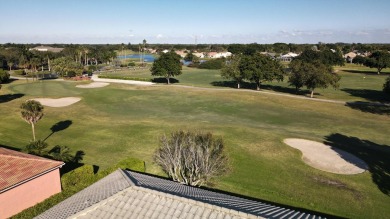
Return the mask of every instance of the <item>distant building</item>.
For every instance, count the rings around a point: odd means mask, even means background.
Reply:
[[[297,55],[298,57],[298,54],[290,52],[289,53],[282,55],[278,58],[282,61],[284,61],[288,62],[292,61],[292,59],[296,57]]]
[[[60,52],[65,48],[56,48],[48,46],[38,46],[36,47],[28,49],[30,50],[34,50],[42,52],[51,52],[56,53]]]
[[[176,51],[174,52],[183,58],[187,55],[187,52],[184,50],[178,50]]]
[[[0,147],[0,219],[4,219],[12,216],[44,200],[57,193],[61,192],[61,186],[59,168],[63,166],[64,162],[55,161],[40,157],[15,151]]]
[[[90,218],[98,218],[102,219],[109,218],[179,218],[187,219],[200,218],[204,219],[209,218],[241,218],[307,218],[316,219],[321,217],[314,214],[278,206],[244,198],[216,192],[196,187],[187,186],[176,182],[130,171],[118,170],[51,208],[34,219],[58,219],[75,218],[79,219]]]
[[[346,61],[352,63],[353,59],[358,55],[354,52],[350,52],[346,54],[345,53],[344,57]]]
[[[205,57],[204,53],[195,52],[191,54],[193,54],[193,55],[199,58],[204,58]]]

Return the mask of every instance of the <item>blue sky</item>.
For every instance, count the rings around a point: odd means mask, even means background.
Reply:
[[[0,43],[128,43],[136,44],[145,39],[150,43],[250,43],[256,42],[261,44],[278,42],[293,43],[315,43],[319,42],[332,43],[336,42],[359,43],[390,43],[390,0],[384,0],[238,0],[141,0],[135,1],[129,0],[0,0],[1,9],[0,18]]]

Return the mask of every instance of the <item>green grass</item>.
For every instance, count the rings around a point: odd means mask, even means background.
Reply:
[[[69,107],[57,108],[45,107],[45,115],[36,127],[37,137],[43,139],[51,134],[50,128],[59,121],[72,120],[71,125],[66,129],[51,135],[47,140],[50,146],[58,144],[69,146],[73,151],[82,150],[86,153],[84,162],[105,168],[127,157],[135,157],[146,161],[146,171],[153,174],[164,175],[152,161],[152,155],[159,143],[159,138],[162,134],[181,129],[210,131],[224,139],[231,162],[232,170],[228,175],[217,179],[214,183],[214,188],[265,200],[350,218],[385,218],[390,214],[389,181],[389,153],[390,139],[387,134],[390,127],[390,116],[364,112],[339,104],[318,102],[277,96],[256,92],[238,92],[234,89],[218,90],[191,89],[172,86],[163,86],[141,87],[117,84],[95,89],[78,89],[75,82],[55,82],[49,81],[29,83],[22,81],[17,81],[3,86],[0,95],[0,111],[3,115],[0,121],[0,145],[21,149],[31,140],[31,127],[20,118],[19,105],[26,99],[46,96],[54,98],[72,96],[79,96],[83,100]],[[328,173],[309,167],[301,160],[301,153],[282,142],[284,138],[303,138],[322,142],[327,141],[339,147],[347,146],[346,150],[366,160],[372,168],[371,172],[355,175],[340,175]],[[211,86],[208,81],[217,80],[218,71],[208,71],[193,69],[185,69],[179,84],[199,86]],[[351,80],[357,79],[351,75]]]
[[[372,69],[352,64],[348,64],[345,66],[336,68],[341,77],[339,89],[328,88],[315,90],[315,98],[324,99],[329,99],[353,102],[356,101],[370,102],[389,101],[390,97],[385,95],[382,91],[383,85],[390,71],[389,69],[385,69],[381,75],[377,75],[375,69]],[[219,70],[209,70],[193,68],[189,68],[184,66],[182,70],[183,74],[175,77],[178,81],[177,85],[183,85],[212,88],[235,88],[237,84],[221,77]],[[267,82],[263,83],[262,90],[279,92],[296,95],[295,87],[288,86],[288,76],[286,76],[283,82]],[[150,79],[156,78],[150,74],[150,69],[138,69],[134,70],[127,70],[114,72],[102,73],[104,75],[131,77]],[[255,90],[255,85],[247,82],[242,84],[243,90]],[[309,92],[306,88],[302,88],[298,95],[302,95],[309,96]],[[165,83],[165,80],[160,80],[164,83]]]

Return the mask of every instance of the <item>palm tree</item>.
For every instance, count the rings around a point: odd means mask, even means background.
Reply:
[[[22,103],[20,107],[21,109],[21,114],[23,119],[32,126],[33,139],[35,142],[35,125],[43,116],[44,115],[43,112],[44,107],[42,106],[40,102],[33,100],[27,100],[26,102]]]

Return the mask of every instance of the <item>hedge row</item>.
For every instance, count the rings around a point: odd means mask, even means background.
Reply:
[[[121,76],[116,76],[102,75],[97,76],[100,78],[114,79],[127,80],[143,81],[152,82],[152,79],[146,78],[131,77]]]
[[[132,170],[140,172],[145,172],[145,162],[135,158],[128,158],[121,161],[115,165],[99,172],[95,173],[93,165],[84,165],[69,172],[62,175],[61,180],[62,188],[62,192],[52,196],[44,201],[19,213],[11,218],[16,219],[34,218],[35,217],[62,201],[78,192],[99,180],[120,168],[123,169]]]

